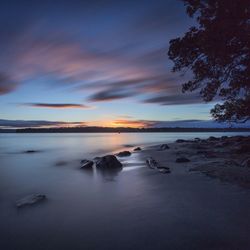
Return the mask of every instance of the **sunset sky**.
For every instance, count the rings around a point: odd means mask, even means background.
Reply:
[[[149,1],[38,1],[9,1],[0,2],[0,103],[1,107],[0,120],[1,127],[51,126],[67,125],[126,126],[139,127],[177,125],[198,126],[211,118],[209,112],[214,103],[204,104],[196,93],[188,94],[181,94],[181,83],[188,79],[188,75],[182,76],[171,72],[172,64],[169,60],[167,55],[169,40],[182,35],[195,22],[187,17],[183,3],[177,0]]]

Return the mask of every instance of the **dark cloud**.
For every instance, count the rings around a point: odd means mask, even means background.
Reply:
[[[65,103],[26,103],[22,105],[38,108],[43,108],[60,109],[78,109],[76,108],[83,109],[89,109],[92,107],[82,104]]]
[[[121,90],[119,90],[110,88],[103,91],[98,92],[89,97],[89,101],[96,102],[109,101],[118,100],[116,99],[121,99],[129,97],[133,95],[131,92],[124,92]]]
[[[191,104],[195,104],[200,103],[202,102],[200,98],[197,94],[186,94],[184,95],[180,93],[181,94],[165,95],[158,95],[158,96],[146,99],[142,102],[147,103],[151,103],[163,105],[178,105]]]
[[[37,120],[12,120],[0,119],[0,128],[25,128],[30,127],[34,128],[45,127],[49,127],[68,126],[72,126],[72,125],[76,126],[80,125],[83,126],[86,124],[83,122],[71,122],[55,121]]]
[[[6,94],[15,90],[17,86],[17,83],[13,82],[9,77],[1,73],[0,74],[0,95]]]

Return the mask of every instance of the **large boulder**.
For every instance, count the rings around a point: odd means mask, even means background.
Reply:
[[[123,152],[119,152],[118,154],[115,154],[119,157],[126,157],[131,155],[131,152],[127,151],[121,151]]]
[[[122,164],[121,163],[116,157],[117,156],[111,155],[108,155],[101,157],[96,160],[96,167],[99,169],[120,169],[122,168]]]
[[[157,168],[159,172],[164,174],[171,173],[170,168],[168,167],[163,167],[161,166]]]
[[[46,199],[46,195],[40,194],[33,194],[28,196],[27,196],[17,201],[16,204],[17,208],[20,208],[26,206],[33,205]]]

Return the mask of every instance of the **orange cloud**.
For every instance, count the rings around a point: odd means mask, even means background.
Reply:
[[[115,120],[110,123],[112,127],[125,127],[138,128],[149,127],[155,124],[155,121],[139,120],[133,120],[121,119],[117,119],[119,120]]]

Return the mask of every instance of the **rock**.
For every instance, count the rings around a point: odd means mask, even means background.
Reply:
[[[177,138],[176,143],[183,143],[187,141],[182,139],[178,139]]]
[[[155,169],[159,167],[159,165],[157,161],[153,158],[151,157],[150,157],[146,159],[146,162],[149,168]]]
[[[222,135],[221,140],[225,140],[228,139],[228,136],[223,136]]]
[[[168,173],[172,173],[171,172],[169,168],[164,166],[160,166],[158,162],[155,159],[151,157],[147,158],[146,162],[149,168],[153,169],[157,169],[160,173],[164,173],[164,174]]]
[[[176,163],[183,163],[190,162],[190,160],[188,158],[184,157],[180,157],[176,159]]]
[[[123,152],[119,152],[118,154],[115,154],[119,157],[126,157],[131,155],[131,152],[127,151],[121,151]]]
[[[141,151],[141,148],[139,147],[137,147],[133,150],[136,151]]]
[[[27,150],[23,152],[26,153],[36,153],[40,151],[35,150]]]
[[[167,144],[164,144],[160,145],[160,146],[159,150],[162,151],[163,151],[170,148],[169,147]]]
[[[217,138],[213,136],[211,136],[207,139],[210,141],[217,141],[221,139],[219,138]]]
[[[171,173],[170,168],[166,167],[158,167],[157,170],[158,168],[159,172],[166,174],[167,173]]]
[[[241,166],[244,167],[250,168],[250,158],[245,159],[242,163]]]
[[[96,167],[100,169],[113,169],[120,168],[120,169],[122,168],[122,164],[121,163],[116,157],[117,156],[111,155],[105,155],[107,156],[99,157],[99,158],[96,162]]]
[[[91,169],[94,163],[95,162],[85,159],[81,161],[82,166],[79,168],[84,169]]]
[[[30,195],[23,198],[17,201],[16,204],[17,208],[19,208],[30,205],[33,205],[46,199],[46,195],[40,194],[32,194],[34,195]]]

